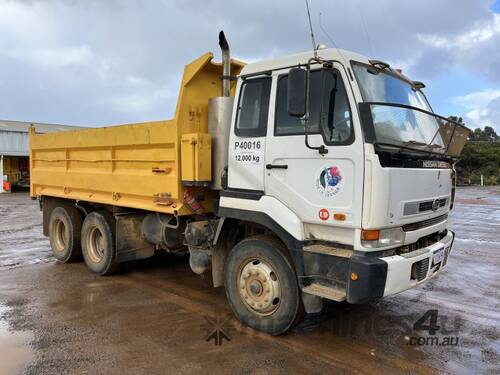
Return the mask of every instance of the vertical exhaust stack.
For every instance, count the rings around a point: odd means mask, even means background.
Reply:
[[[222,74],[221,78],[222,88],[222,96],[218,97],[210,98],[208,102],[208,130],[212,138],[212,181],[210,188],[217,190],[221,190],[226,188],[227,174],[226,168],[228,164],[228,155],[229,137],[231,126],[231,122],[234,99],[231,95],[231,63],[229,45],[222,30],[219,34],[219,42],[222,52]]]
[[[230,51],[229,46],[227,40],[223,31],[220,31],[219,36],[219,45],[222,51],[222,78],[221,76],[222,82],[222,97],[230,97],[231,70]]]

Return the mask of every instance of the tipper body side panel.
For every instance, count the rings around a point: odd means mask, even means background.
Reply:
[[[185,67],[174,120],[142,123],[49,134],[35,134],[36,128],[30,130],[30,143],[31,193],[32,197],[49,196],[182,215],[192,214],[191,209],[183,203],[184,189],[192,189],[194,194],[204,194],[205,198],[201,203],[206,212],[212,211],[214,193],[203,187],[208,184],[199,184],[196,178],[211,181],[211,160],[201,160],[194,163],[181,163],[181,137],[186,134],[205,140],[210,139],[208,132],[208,102],[210,98],[220,96],[222,65],[212,63],[213,53],[207,53]],[[186,181],[182,181],[182,164],[196,168],[185,172],[183,176],[193,176],[192,187],[186,187]],[[233,60],[233,73],[238,74],[244,64]],[[209,145],[200,156],[210,159],[210,151],[205,150]]]

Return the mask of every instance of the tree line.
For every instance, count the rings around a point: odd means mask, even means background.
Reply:
[[[474,129],[470,134],[459,159],[455,166],[457,174],[457,184],[480,184],[482,174],[484,185],[496,185],[500,183],[500,138],[492,127],[486,125],[484,129],[478,128]],[[451,115],[450,119],[463,124],[463,118]]]

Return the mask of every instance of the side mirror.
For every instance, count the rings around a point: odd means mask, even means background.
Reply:
[[[300,68],[293,68],[289,71],[288,78],[287,101],[287,110],[289,115],[295,117],[303,117],[306,112],[306,97],[307,75],[307,70]]]

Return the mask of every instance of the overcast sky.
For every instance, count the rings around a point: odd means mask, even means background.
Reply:
[[[183,66],[206,51],[214,51],[218,61],[220,56],[217,40],[218,30],[225,29],[234,57],[249,62],[309,50],[311,45],[303,0],[246,1],[186,0],[142,0],[0,0],[0,119],[92,126],[172,118]],[[370,57],[388,61],[413,79],[427,83],[426,92],[436,112],[446,115],[461,115],[470,127],[493,125],[500,132],[500,0],[310,0],[311,13],[318,41],[332,47],[331,37],[339,47],[362,53]]]

